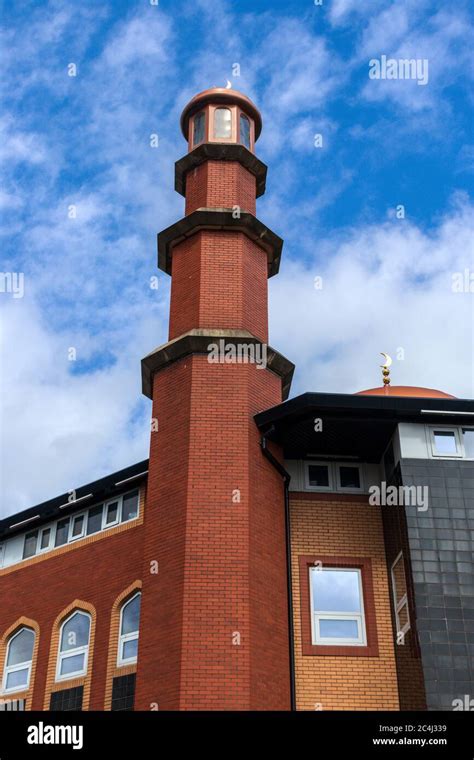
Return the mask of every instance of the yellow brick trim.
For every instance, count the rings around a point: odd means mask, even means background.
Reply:
[[[57,616],[52,628],[50,650],[43,709],[48,711],[52,692],[83,686],[83,699],[82,710],[86,712],[89,708],[92,675],[96,620],[96,611],[93,605],[82,600],[76,599]],[[87,672],[85,676],[66,680],[56,681],[56,669],[59,645],[59,638],[61,625],[75,610],[87,612],[91,615],[91,623]]]
[[[142,582],[138,580],[128,586],[116,599],[112,607],[109,640],[107,671],[104,702],[104,710],[111,711],[113,680],[114,677],[128,675],[136,672],[137,667],[136,664],[121,666],[117,666],[118,645],[121,607],[128,598],[133,596],[138,591],[142,589]]]
[[[144,520],[145,500],[145,487],[141,486],[139,490],[139,517],[132,520],[104,530],[96,534],[79,539],[74,542],[40,554],[7,567],[0,570],[0,577],[8,574],[12,572],[21,570],[49,559],[83,548],[88,545],[142,525]]]
[[[25,709],[30,710],[33,698],[35,674],[39,644],[40,628],[37,622],[21,615],[5,632],[0,640],[0,689],[3,682],[4,668],[9,640],[18,629],[25,627],[32,629],[35,634],[29,686],[27,690],[23,690],[16,692],[9,692],[6,694],[0,691],[0,699],[25,699]]]

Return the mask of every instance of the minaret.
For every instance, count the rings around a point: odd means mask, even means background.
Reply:
[[[169,342],[142,359],[142,391],[153,400],[144,555],[140,645],[135,709],[219,709],[223,710],[290,709],[286,559],[283,480],[262,453],[253,415],[286,399],[294,365],[268,346],[267,278],[277,274],[283,241],[255,217],[256,198],[265,192],[266,167],[253,152],[263,124],[259,111],[245,95],[232,89],[213,88],[200,93],[187,104],[180,119],[189,152],[175,164],[175,189],[185,197],[185,217],[158,235],[158,268],[172,276],[169,333]]]

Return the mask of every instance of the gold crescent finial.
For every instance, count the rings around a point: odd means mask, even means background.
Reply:
[[[384,364],[380,365],[382,369],[383,382],[384,386],[390,385],[390,367],[392,363],[392,359],[386,352],[381,352],[381,354],[385,359]]]

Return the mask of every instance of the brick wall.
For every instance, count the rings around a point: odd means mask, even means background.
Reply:
[[[143,527],[141,516],[137,521],[120,525],[105,532],[90,536],[79,542],[62,547],[52,552],[0,571],[1,606],[0,617],[0,638],[22,616],[35,621],[39,627],[39,644],[35,667],[34,688],[27,709],[44,710],[45,696],[52,690],[67,688],[87,681],[88,710],[104,710],[106,678],[112,607],[119,594],[141,576]],[[86,679],[54,683],[54,663],[48,667],[55,642],[54,629],[57,618],[75,600],[82,600],[87,604],[86,611],[95,610],[95,625],[91,672]],[[142,489],[140,503],[141,515],[144,508],[144,492]],[[0,669],[4,665],[0,656]]]
[[[162,709],[288,709],[289,703],[288,645],[287,636],[285,544],[282,482],[262,455],[253,414],[281,398],[281,380],[270,372],[248,364],[209,365],[206,356],[196,355],[179,361],[155,376],[153,415],[159,419],[159,433],[152,434],[143,582],[142,628],[137,678],[136,706],[146,710],[153,701]],[[159,561],[159,575],[152,576],[145,571],[152,558]]]
[[[186,177],[186,214],[203,207],[211,208],[232,208],[237,205],[244,211],[255,214],[256,208],[256,180],[254,175],[242,166],[239,162],[229,161],[209,160],[189,172]]]
[[[268,338],[267,315],[267,257],[263,249],[239,232],[200,231],[173,249],[169,340],[195,328],[244,329],[266,342]]]
[[[331,498],[325,495],[292,493],[291,499],[292,565],[294,605],[297,710],[399,710],[399,702],[387,572],[380,507],[368,505],[364,498],[344,496]],[[371,561],[378,645],[378,657],[302,655],[299,555],[319,555],[326,556],[369,557]]]

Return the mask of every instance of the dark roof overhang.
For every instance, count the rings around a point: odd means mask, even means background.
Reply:
[[[34,530],[41,525],[52,520],[65,516],[83,507],[86,508],[96,503],[133,488],[138,485],[147,477],[148,469],[148,458],[138,463],[118,471],[88,484],[75,489],[75,500],[70,502],[70,493],[66,492],[52,499],[9,516],[0,521],[0,540],[5,539],[25,531]]]
[[[260,430],[282,446],[286,458],[346,457],[369,462],[379,462],[399,421],[434,424],[474,424],[474,401],[467,399],[403,397],[361,396],[345,394],[306,393],[256,415],[255,420]],[[316,420],[321,420],[322,430],[315,431]]]
[[[208,160],[234,161],[238,162],[256,178],[256,197],[263,195],[265,191],[267,170],[267,166],[243,145],[224,143],[203,143],[178,160],[175,164],[175,190],[184,196],[186,192],[186,177],[189,172]]]
[[[268,277],[275,275],[279,270],[283,240],[249,212],[241,212],[238,217],[234,216],[232,209],[203,208],[193,212],[159,233],[157,238],[158,246],[158,268],[171,275],[172,267],[172,251],[174,247],[201,230],[222,230],[242,233],[266,251],[268,263]]]

